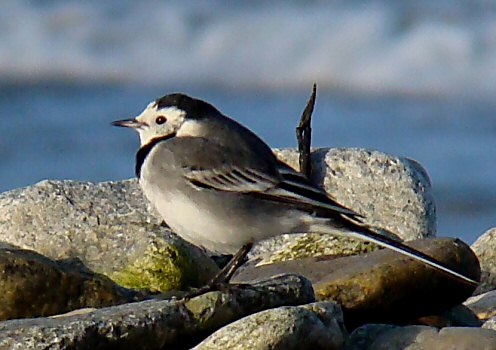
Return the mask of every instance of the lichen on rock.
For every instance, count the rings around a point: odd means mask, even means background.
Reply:
[[[197,274],[198,262],[188,249],[183,245],[175,245],[165,241],[153,241],[144,252],[142,257],[136,259],[119,271],[114,272],[110,276],[114,281],[123,286],[136,289],[147,289],[160,292],[172,290],[182,290],[193,286],[200,286],[208,282],[208,279],[213,276],[216,269],[213,263],[207,269],[211,272],[206,274]]]

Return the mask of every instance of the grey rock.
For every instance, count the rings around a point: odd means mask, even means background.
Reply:
[[[399,326],[388,324],[366,324],[353,330],[349,336],[348,340],[344,348],[346,350],[367,350],[374,340],[378,338],[381,334],[386,333],[392,330],[399,328]]]
[[[496,340],[496,331],[486,329],[463,327],[449,327],[439,330],[433,327],[421,326],[392,327],[388,325],[364,325],[353,332],[350,337],[350,341],[346,347],[346,350],[419,350],[425,349],[448,350],[463,350],[484,349],[491,350],[495,348]]]
[[[0,194],[0,240],[18,245],[23,248],[34,250],[52,259],[78,258],[90,269],[108,276],[125,286],[135,288],[148,288],[160,290],[177,289],[205,284],[219,269],[204,252],[181,239],[160,225],[160,219],[149,213],[147,203],[135,179],[129,181],[96,183],[72,181],[43,181],[35,185]]]
[[[445,312],[440,316],[446,319],[446,323],[443,327],[481,327],[483,322],[479,318],[477,314],[473,312],[470,308],[462,304],[460,304]]]
[[[488,230],[477,239],[471,247],[479,258],[481,265],[482,272],[481,283],[474,294],[479,294],[496,289],[496,227]]]
[[[484,320],[491,318],[496,316],[496,289],[470,298],[463,303],[477,315],[479,319]]]
[[[0,323],[0,349],[7,349],[109,349],[161,349],[165,347],[176,349],[188,349],[198,343],[208,335],[223,326],[255,312],[286,305],[296,305],[309,303],[315,301],[310,282],[303,278],[295,275],[285,275],[251,286],[233,288],[227,291],[207,293],[186,301],[160,300],[153,300],[128,304],[101,309],[86,314],[54,318],[45,318],[5,321]]]
[[[58,314],[50,316],[50,318],[60,318],[78,315],[82,315],[87,314],[93,312],[97,310],[97,308],[93,308],[89,307],[91,308],[86,308],[76,309],[63,314]]]
[[[484,325],[483,323],[482,328],[486,329],[490,329],[496,331],[496,316],[493,316],[493,317],[484,322]]]
[[[376,228],[384,234],[394,234],[405,241],[435,236],[436,230],[435,204],[428,175],[421,165],[411,159],[393,156],[377,151],[354,148],[314,149],[311,156],[313,169],[312,181],[323,188],[340,203],[365,216],[364,222]],[[341,237],[303,234],[304,235],[286,235],[262,242],[254,247],[251,259],[261,259],[263,263],[281,261],[308,256],[359,253],[367,252],[373,249],[372,244],[346,239]],[[298,169],[298,152],[293,149],[274,150],[279,158],[294,168]]]
[[[364,222],[371,226],[380,228],[392,232],[404,240],[412,240],[436,235],[435,205],[431,189],[431,184],[426,171],[417,162],[407,158],[399,157],[372,150],[356,148],[323,148],[314,150],[311,155],[313,168],[312,181],[321,186],[340,203],[352,209],[365,216]],[[286,150],[277,155],[293,167],[297,162],[298,153],[294,150]]]
[[[317,298],[321,300],[334,300],[342,305],[347,325],[354,327],[363,323],[409,321],[417,317],[436,314],[448,310],[466,300],[472,293],[475,288],[452,278],[423,264],[390,250],[385,249],[362,255],[351,256],[334,259],[326,257],[306,258],[259,266],[247,266],[234,277],[233,282],[250,282],[280,273],[296,273],[307,277],[313,284]],[[430,238],[409,242],[411,246],[433,257],[467,276],[477,280],[481,274],[476,256],[467,245],[457,239],[443,238]]]
[[[404,323],[407,324],[415,324],[422,325],[431,326],[439,328],[446,327],[481,327],[483,322],[481,322],[478,318],[470,309],[463,305],[459,304],[449,310],[441,313],[424,316],[414,319]]]
[[[320,349],[324,350],[342,349],[346,339],[347,333],[343,324],[343,316],[339,305],[333,302],[319,302],[306,305],[293,307],[280,307],[260,312],[243,318],[220,329],[193,349],[198,350],[237,349],[268,350],[291,350]]]

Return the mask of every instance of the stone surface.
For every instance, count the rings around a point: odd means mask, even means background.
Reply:
[[[481,279],[481,283],[474,294],[479,294],[496,289],[496,227],[488,230],[476,240],[472,246],[472,248],[480,260],[482,273]]]
[[[477,314],[473,312],[470,308],[462,304],[460,304],[449,310],[443,313],[442,316],[446,318],[447,321],[445,326],[452,327],[481,327],[482,323]]]
[[[308,258],[274,264],[243,268],[232,280],[238,282],[255,281],[275,274],[293,272],[304,276],[312,281],[318,300],[333,300],[342,304],[347,325],[352,326],[373,322],[409,321],[417,317],[436,314],[448,310],[462,302],[473,292],[474,288],[451,278],[423,264],[392,251],[385,249],[367,254],[328,260],[326,257]],[[410,242],[411,246],[441,261],[469,277],[477,280],[480,274],[477,258],[467,245],[457,239],[437,238]]]
[[[394,233],[404,240],[411,240],[435,235],[436,231],[435,205],[431,189],[431,184],[426,171],[417,162],[407,158],[398,157],[377,151],[357,148],[324,148],[313,150],[311,157],[313,170],[312,181],[321,186],[340,203],[365,216],[364,222],[374,227],[381,228]],[[298,162],[298,154],[296,150],[287,149],[280,151],[275,151],[278,157],[296,169]]]
[[[368,348],[373,342],[376,339],[382,334],[395,329],[400,328],[396,325],[382,324],[366,324],[362,326],[357,328],[350,334],[347,342],[344,348],[346,350],[367,350]]]
[[[160,225],[160,219],[148,213],[148,205],[135,179],[129,181],[96,183],[69,181],[43,181],[35,185],[0,194],[0,240],[18,245],[23,248],[32,249],[53,259],[70,258],[78,258],[88,267],[97,272],[105,274],[124,286],[135,288],[148,288],[158,290],[181,289],[186,287],[203,285],[218,271],[217,267],[204,252],[181,239]]]
[[[216,350],[221,349],[242,350],[246,349],[257,350],[303,350],[307,349],[338,350],[343,348],[347,334],[343,324],[343,315],[338,304],[331,302],[318,302],[306,305],[291,307],[280,307],[260,312],[241,319],[222,328],[210,336],[193,349],[198,350]]]
[[[260,242],[249,255],[249,263],[256,263],[258,266],[308,257],[329,256],[334,256],[338,257],[366,253],[376,250],[380,247],[372,243],[356,239],[351,239],[325,234],[305,233],[301,234],[284,235]]]
[[[478,295],[470,298],[466,301],[464,303],[467,307],[471,309],[481,320],[486,320],[492,317],[496,316],[496,290],[492,290],[483,294]]]
[[[426,237],[435,236],[436,230],[435,206],[432,194],[430,181],[426,172],[418,163],[410,159],[393,156],[376,151],[354,148],[333,148],[329,149],[314,149],[311,156],[313,169],[312,181],[324,189],[340,203],[365,216],[364,222],[377,228],[385,234],[394,234],[404,240],[412,240]],[[263,263],[282,261],[309,256],[365,253],[376,248],[373,244],[366,242],[328,235],[300,234],[302,235],[284,235],[261,242],[255,246],[250,256],[250,260],[259,260]],[[294,168],[298,169],[298,152],[294,149],[275,149],[275,154],[282,160]]]
[[[439,314],[425,316],[413,319],[405,324],[432,326],[438,328],[447,327],[481,327],[482,323],[476,315],[468,308],[461,304],[456,306],[451,309]]]
[[[458,327],[449,327],[439,330],[433,327],[423,326],[416,326],[396,327],[388,325],[364,325],[353,332],[350,337],[350,341],[344,349],[349,350],[418,350],[426,349],[447,350],[465,350],[484,349],[491,350],[496,348],[496,331],[478,328]]]
[[[313,290],[310,283],[304,278],[294,275],[287,275],[242,288],[234,288],[224,292],[211,292],[185,301],[155,300],[133,303],[101,309],[86,314],[56,318],[43,318],[0,322],[0,349],[93,349],[160,349],[164,348],[179,349],[188,349],[200,342],[209,334],[223,326],[255,312],[286,305],[290,306],[314,302]]]
[[[483,323],[482,328],[489,329],[496,331],[496,316],[493,316],[493,317],[484,322],[484,325]]]
[[[107,277],[93,273],[82,266],[77,266],[73,261],[70,265],[66,262],[57,262],[49,259],[33,251],[25,250],[3,245],[0,249],[0,320],[19,318],[54,315],[84,307],[101,307],[135,301],[141,297],[137,293],[118,286]]]

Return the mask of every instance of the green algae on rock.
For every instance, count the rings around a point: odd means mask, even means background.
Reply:
[[[123,286],[136,289],[147,289],[154,292],[157,291],[161,292],[173,290],[183,290],[189,287],[198,287],[206,284],[215,274],[219,269],[212,260],[205,256],[194,255],[187,246],[178,242],[162,241],[157,240],[151,243],[144,252],[142,257],[136,259],[119,271],[115,272],[109,275],[114,281]]]
[[[282,246],[267,257],[258,262],[257,265],[271,264],[272,263],[311,257],[326,256],[330,255],[335,256],[344,256],[365,253],[378,249],[379,247],[372,243],[360,240],[321,234],[310,233],[306,234],[299,234],[295,239]]]
[[[21,249],[8,245],[2,244],[0,248],[0,307],[0,320],[8,319],[54,315],[85,307],[103,307],[135,301],[141,298],[136,292],[127,290],[111,281],[108,277],[94,273],[77,263],[64,261],[58,262],[45,257],[33,251]]]
[[[220,328],[243,317],[260,311],[287,305],[299,305],[315,301],[313,290],[309,281],[299,275],[285,275],[242,288],[233,287],[222,292],[214,292],[203,294],[192,299],[188,302],[167,300],[150,300],[100,309],[86,314],[55,318],[41,318],[0,322],[0,349],[56,349],[60,350],[81,349],[189,349]]]
[[[205,283],[218,271],[217,267],[204,251],[186,242],[161,225],[162,220],[154,215],[142,193],[136,180],[96,183],[67,180],[63,181],[47,180],[34,185],[0,194],[0,239],[27,249],[31,249],[52,259],[79,258],[90,270],[112,277],[127,287],[163,290],[174,288],[187,288],[190,281],[192,287]]]

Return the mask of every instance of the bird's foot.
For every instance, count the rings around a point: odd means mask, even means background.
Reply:
[[[228,292],[234,289],[243,288],[244,284],[231,284],[229,283],[232,277],[240,266],[242,266],[246,261],[247,256],[251,249],[253,245],[251,242],[246,244],[238,251],[227,265],[222,269],[219,272],[208,284],[202,287],[187,294],[183,298],[184,300],[188,300],[194,297],[210,292],[215,291]]]

